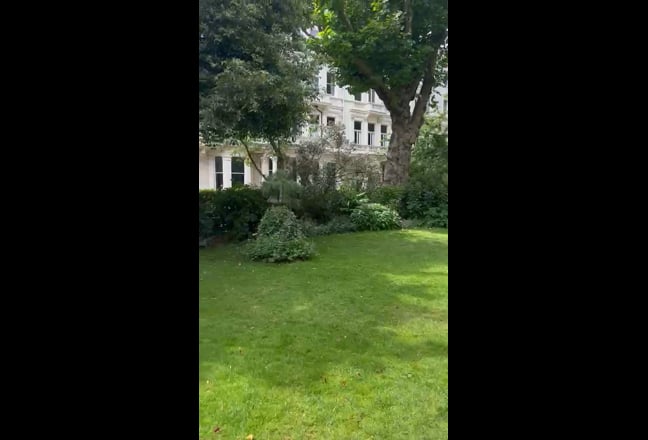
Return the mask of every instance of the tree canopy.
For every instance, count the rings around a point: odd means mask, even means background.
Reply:
[[[408,180],[412,146],[416,142],[433,89],[444,82],[447,71],[448,0],[314,0],[314,16],[319,28],[318,37],[311,40],[312,46],[325,56],[336,72],[340,83],[349,85],[352,93],[374,89],[385,105],[392,119],[392,135],[388,149],[385,179],[386,183],[401,184]]]
[[[206,142],[233,138],[244,143],[249,138],[264,139],[272,145],[281,162],[283,158],[280,144],[293,135],[305,120],[311,101],[316,95],[316,62],[306,49],[304,29],[308,26],[309,12],[307,2],[300,0],[267,0],[263,1],[235,0],[199,0],[199,132]]]

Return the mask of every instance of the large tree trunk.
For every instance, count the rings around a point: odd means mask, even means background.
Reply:
[[[411,150],[418,136],[422,121],[410,121],[410,117],[394,118],[392,121],[392,133],[387,153],[387,161],[385,166],[384,183],[388,185],[401,185],[406,184],[409,178],[409,174],[411,155]]]

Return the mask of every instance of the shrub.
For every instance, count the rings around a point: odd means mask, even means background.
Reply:
[[[302,221],[304,232],[306,236],[317,236],[351,232],[356,231],[356,226],[350,219],[348,216],[337,216],[325,224],[319,225],[307,219]]]
[[[299,216],[305,218],[309,218],[319,223],[325,223],[332,219],[333,216],[340,212],[340,207],[342,206],[341,195],[334,189],[329,189],[316,185],[304,186],[301,196],[301,202],[299,207],[296,211]]]
[[[267,210],[260,223],[256,240],[252,241],[244,248],[244,252],[248,258],[256,261],[273,262],[288,262],[300,259],[304,260],[310,258],[314,253],[314,245],[306,240],[301,224],[297,219],[294,213],[284,206],[276,206]]]
[[[447,186],[439,185],[434,185],[429,182],[425,182],[417,180],[412,180],[406,186],[403,191],[399,206],[399,212],[402,217],[410,219],[424,219],[428,210],[432,208],[444,206],[448,206],[448,195]]]
[[[400,229],[400,218],[397,212],[383,205],[375,203],[365,203],[352,210],[350,218],[358,230],[375,230]]]
[[[422,226],[429,227],[435,227],[448,228],[448,209],[447,205],[437,207],[433,207],[427,210],[422,220]]]
[[[250,242],[244,249],[245,255],[253,261],[258,261],[275,263],[284,262],[291,262],[297,260],[305,260],[311,257],[314,253],[314,245],[304,238],[284,241],[280,236],[260,236],[255,240]]]
[[[400,200],[404,192],[403,187],[397,186],[381,186],[376,188],[368,194],[368,197],[371,202],[376,203],[382,204],[389,207],[395,210],[399,208]]]
[[[368,198],[366,198],[366,193],[359,192],[355,189],[349,186],[342,186],[338,191],[340,204],[338,207],[338,212],[346,214],[350,214],[351,211],[362,203],[370,202]]]
[[[288,172],[281,170],[268,177],[263,183],[261,189],[262,193],[272,205],[277,205],[279,204],[287,206],[292,209],[297,209],[299,206],[302,189],[301,185],[292,179]]]
[[[199,212],[200,234],[203,237],[214,235],[224,235],[227,239],[239,241],[251,237],[255,231],[268,206],[267,202],[260,190],[242,186],[220,190],[200,190],[199,195]]]
[[[328,229],[328,234],[341,233],[353,232],[357,230],[356,225],[352,221],[349,216],[336,216],[326,225]]]
[[[279,235],[288,240],[303,238],[304,236],[302,225],[297,219],[295,215],[291,210],[284,206],[276,206],[267,210],[260,223],[258,229],[258,237],[267,237]]]
[[[199,200],[199,240],[204,239],[212,235],[213,231],[213,221],[209,215],[208,216],[206,205],[201,197]]]

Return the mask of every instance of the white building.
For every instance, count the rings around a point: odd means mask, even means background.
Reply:
[[[355,147],[355,154],[371,155],[378,161],[382,161],[391,135],[391,121],[389,113],[380,99],[373,90],[353,96],[346,88],[336,85],[334,75],[325,67],[319,71],[320,98],[313,103],[309,124],[303,128],[301,138],[294,141],[321,136],[322,126],[340,124],[344,126],[346,137]],[[200,149],[199,160],[199,189],[228,188],[237,183],[260,187],[264,177],[247,160],[245,150],[240,147],[223,145],[217,147]],[[267,148],[260,152],[256,152],[252,154],[256,164],[267,177],[276,169],[276,159]],[[447,111],[447,88],[438,88],[432,97],[437,103],[437,109],[428,111]],[[294,152],[289,148],[286,152],[287,157],[294,156]],[[330,162],[332,158],[324,156],[321,162]]]

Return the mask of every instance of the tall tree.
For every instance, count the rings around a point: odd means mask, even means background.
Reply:
[[[262,139],[270,144],[278,158],[278,167],[282,169],[286,161],[282,147],[305,120],[310,102],[316,94],[316,64],[307,51],[303,29],[308,26],[308,7],[305,0],[199,0],[199,131],[204,141],[211,142],[227,139],[234,139],[244,145],[250,158],[248,143],[250,139]]]
[[[434,116],[427,117],[412,152],[412,167],[411,172],[412,178],[424,182],[430,187],[445,187],[447,193],[448,179],[448,116],[447,111]]]
[[[384,180],[389,184],[402,184],[408,181],[412,146],[416,141],[433,88],[442,84],[447,58],[448,0],[315,0],[314,16],[320,31],[317,37],[311,40],[313,47],[328,57],[342,84],[349,85],[352,93],[374,89],[385,105],[390,114],[392,122],[392,134],[388,149]]]

